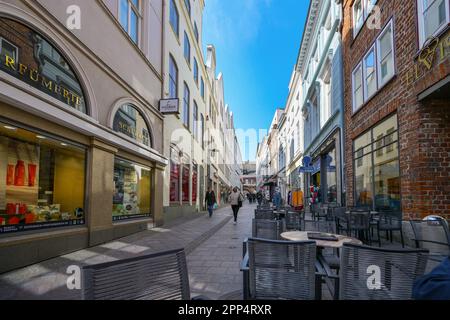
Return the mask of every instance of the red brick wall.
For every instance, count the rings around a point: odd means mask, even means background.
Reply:
[[[380,121],[397,111],[399,127],[400,169],[401,181],[402,207],[405,218],[418,218],[431,214],[437,214],[450,218],[450,102],[445,100],[418,102],[416,95],[450,74],[449,58],[443,61],[435,61],[435,66],[419,80],[414,83],[407,81],[406,75],[414,69],[419,49],[417,30],[416,0],[379,0],[378,4],[381,8],[381,22],[382,28],[392,17],[394,26],[394,47],[396,51],[396,61],[397,75],[354,115],[352,109],[352,71],[376,40],[382,29],[368,30],[366,24],[357,37],[353,40],[352,19],[352,8],[353,0],[346,0],[344,4],[344,13],[343,36],[345,92],[345,140],[347,191],[347,205],[354,205],[353,172],[353,140]]]

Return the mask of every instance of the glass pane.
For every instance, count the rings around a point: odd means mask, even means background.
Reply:
[[[85,223],[84,209],[85,191],[85,175],[86,151],[69,143],[56,140],[50,137],[2,123],[0,123],[0,184],[0,234],[63,226],[81,225]]]
[[[381,63],[381,73],[382,83],[383,83],[391,77],[394,73],[394,67],[392,51]]]
[[[0,69],[14,77],[41,91],[45,94],[49,95],[62,102],[68,106],[86,114],[87,112],[86,104],[82,88],[77,76],[65,59],[51,43],[31,29],[15,21],[0,17],[0,36],[2,45],[1,49],[2,59],[3,63],[0,63]],[[14,68],[4,63],[6,54],[12,59],[12,64]],[[15,47],[19,48],[18,58]]]
[[[133,5],[138,9],[139,9],[139,0],[132,0]]]
[[[390,27],[389,30],[388,28],[380,39],[380,46],[381,60],[384,60],[392,51],[392,31]]]
[[[333,149],[329,154],[327,157],[327,162],[326,160],[327,168],[327,189],[328,187],[327,196],[327,202],[330,203],[336,203],[337,201],[337,180],[336,159],[336,149]]]
[[[125,105],[120,107],[115,116],[113,124],[113,130],[121,133],[131,138],[136,140],[141,143],[151,147],[151,141],[149,135],[150,131],[144,118],[139,111],[130,105]]]
[[[380,161],[378,165],[375,165],[375,210],[391,210],[400,211],[400,178],[399,171],[400,173],[398,157],[390,162],[386,158],[385,161]]]
[[[354,141],[354,148],[355,152],[358,150],[365,148],[364,153],[369,152],[371,152],[371,133],[369,132],[367,132]]]
[[[424,6],[425,11],[424,12],[425,36],[427,38],[433,35],[445,22],[446,18],[446,14],[445,1],[443,0],[436,0],[427,10],[427,6]]]
[[[374,52],[372,49],[372,52],[366,57],[365,62],[366,85],[366,94],[367,98],[370,97],[376,92],[377,88],[376,80],[375,65],[374,56]]]
[[[170,174],[170,201],[172,202],[176,202],[180,201],[180,167],[178,159],[178,155],[176,151],[173,149],[171,149]]]
[[[151,169],[147,168],[135,163],[119,159],[115,159],[114,172],[114,184],[113,207],[113,221],[124,220],[124,219],[137,218],[145,216],[150,217],[151,215]]]
[[[128,15],[129,11],[128,4],[128,0],[120,0],[119,15],[120,15],[119,18],[120,23],[125,30],[126,31],[128,32]]]
[[[184,50],[184,55],[189,64],[190,64],[190,43],[187,35],[185,32],[185,36],[184,39],[185,37]]]
[[[171,0],[170,11],[170,22],[174,31],[175,31],[178,36],[179,29],[179,25],[178,27],[179,21],[178,23],[179,17],[174,0]]]
[[[4,57],[8,56],[9,57],[16,61],[17,61],[17,51],[15,47],[4,39],[0,39],[1,43],[0,51],[0,55],[2,58],[3,61],[4,59]]]
[[[373,133],[374,137],[377,137],[381,135],[383,136],[387,136],[388,132],[397,131],[398,125],[397,120],[397,116],[395,113],[395,115],[387,119],[378,125],[373,129]],[[397,139],[397,135],[395,135],[394,140],[395,142]]]
[[[357,206],[372,206],[372,173],[371,154],[370,154],[355,162],[355,202]]]
[[[185,202],[189,202],[189,194],[190,174],[190,169],[189,165],[185,165],[183,166],[182,181],[182,201]]]
[[[131,11],[130,16],[130,36],[135,43],[138,43],[138,18],[137,14],[133,11]]]

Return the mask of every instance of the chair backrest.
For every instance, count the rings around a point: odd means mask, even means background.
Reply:
[[[252,236],[256,238],[268,239],[272,240],[276,240],[280,239],[280,234],[284,232],[285,225],[283,220],[271,220],[253,219],[252,224]]]
[[[186,259],[185,253],[184,249],[170,251],[128,259],[116,261],[95,265],[83,267],[82,272],[83,285],[82,296],[83,300],[190,300],[190,290]]]
[[[344,207],[334,207],[336,208],[332,208],[332,214],[334,218],[344,218],[346,217],[346,213],[347,209]]]
[[[401,212],[390,212],[384,211],[386,212],[379,212],[378,217],[379,225],[381,229],[386,228],[395,229],[393,228],[400,230],[402,229],[402,220],[403,222],[402,216],[403,216]]]
[[[302,212],[295,211],[291,211],[287,210],[285,216],[286,229],[292,229],[296,230],[300,229],[301,226],[300,225],[302,217]]]
[[[349,229],[354,230],[366,230],[370,228],[370,222],[371,220],[370,211],[366,212],[360,211],[362,212],[356,211],[351,211],[347,216],[347,218]]]
[[[340,300],[408,300],[412,298],[412,291],[413,285],[416,279],[424,274],[428,259],[428,250],[390,250],[371,247],[348,244],[344,244],[341,255],[340,288]]]
[[[416,243],[418,248],[427,249],[433,254],[450,255],[450,232],[448,227],[446,223],[442,220],[427,221],[421,220],[412,220],[410,222],[413,230]]]
[[[276,213],[272,210],[255,210],[255,219],[272,220],[276,219]]]
[[[313,300],[315,297],[315,274],[316,244],[312,241],[303,242],[283,241],[272,241],[268,240],[251,238],[247,241],[249,258],[249,293],[251,299],[259,299],[268,300],[281,299],[304,300]]]

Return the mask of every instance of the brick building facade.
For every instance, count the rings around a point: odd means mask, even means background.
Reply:
[[[345,138],[347,205],[369,205],[377,209],[384,206],[401,210],[405,219],[422,218],[433,213],[450,219],[450,75],[450,30],[449,26],[450,4],[448,0],[435,1],[432,8],[423,8],[427,3],[420,0],[380,0],[376,1],[362,0],[343,0],[344,21],[342,26],[345,88]],[[378,27],[373,26],[377,13],[380,19]]]

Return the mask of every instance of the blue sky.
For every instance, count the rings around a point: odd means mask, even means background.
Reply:
[[[272,120],[276,108],[285,106],[290,78],[296,61],[309,4],[309,0],[206,0],[203,25],[203,42],[206,49],[206,44],[214,44],[216,48],[217,60],[217,71],[224,73],[226,103],[230,106],[234,114],[236,128],[245,130],[252,129],[263,129],[267,130]],[[241,142],[241,147],[244,160],[254,160],[257,145]]]

